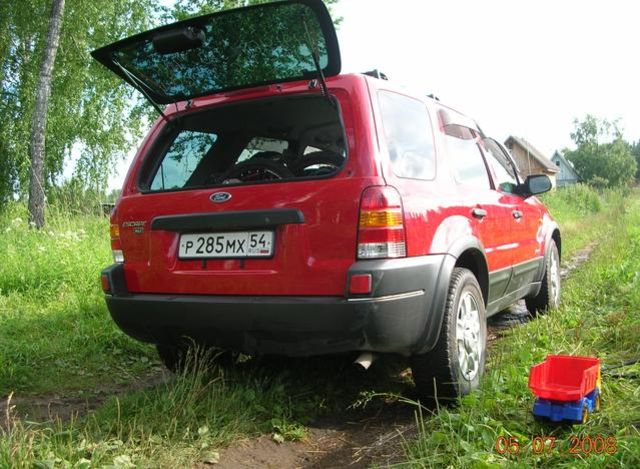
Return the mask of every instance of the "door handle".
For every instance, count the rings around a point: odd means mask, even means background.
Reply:
[[[519,210],[513,210],[512,213],[513,217],[517,220],[518,220],[523,217],[523,213]]]
[[[472,215],[476,218],[481,219],[487,216],[487,212],[485,209],[479,208],[478,209],[477,207],[472,209]]]

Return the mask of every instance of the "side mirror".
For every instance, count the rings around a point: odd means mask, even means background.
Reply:
[[[544,193],[548,191],[552,188],[552,184],[550,178],[546,175],[530,175],[523,184],[518,186],[516,192],[520,195],[527,197],[534,195],[540,194]]]

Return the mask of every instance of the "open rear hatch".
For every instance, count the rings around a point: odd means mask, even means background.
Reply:
[[[149,293],[237,295],[344,295],[347,268],[355,261],[360,196],[370,180],[355,177],[357,166],[349,161],[355,152],[354,126],[349,94],[343,89],[334,89],[331,96],[304,87],[304,92],[265,94],[263,98],[244,100],[234,94],[213,107],[188,109],[162,128],[133,175],[138,190],[120,200],[114,220],[119,226],[119,240],[124,256],[127,289],[132,292]],[[340,73],[340,56],[332,20],[321,0],[292,0],[221,12],[162,27],[121,41],[93,52],[93,56],[157,104],[166,104],[227,91],[289,81],[308,80]]]
[[[179,22],[142,33],[93,51],[92,56],[150,99],[156,104],[167,104],[226,91],[263,85],[312,78],[318,75],[316,60],[324,76],[333,76],[340,73],[340,57],[336,33],[328,11],[321,0],[291,0],[224,11]]]

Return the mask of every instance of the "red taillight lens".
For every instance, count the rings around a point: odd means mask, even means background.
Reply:
[[[110,235],[112,251],[114,262],[119,263],[123,263],[124,259],[120,237],[120,230],[119,225],[115,219],[116,218],[112,215],[111,219],[110,230]]]
[[[359,222],[358,245],[358,259],[397,258],[406,256],[406,249],[402,202],[401,196],[395,188],[388,186],[373,186],[366,189],[363,193],[361,199]]]
[[[102,288],[105,293],[110,291],[110,288],[108,276],[104,274],[102,274],[101,277],[101,284]]]
[[[349,294],[367,294],[371,293],[372,289],[372,274],[357,274],[350,277],[349,290]]]

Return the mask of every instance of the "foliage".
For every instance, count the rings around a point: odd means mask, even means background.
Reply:
[[[617,121],[612,122],[587,115],[583,121],[574,120],[575,129],[571,136],[577,148],[573,150],[565,150],[564,156],[572,162],[583,180],[596,187],[610,187],[630,184],[634,178],[638,167],[632,155],[629,144],[623,139],[621,130],[618,126]]]
[[[237,8],[252,5],[272,2],[274,0],[178,0],[170,14],[176,20],[182,20],[190,17],[215,12],[224,9]],[[323,0],[330,7],[335,4],[340,0]],[[339,23],[339,19],[334,18],[334,22]]]
[[[579,213],[585,215],[596,213],[601,211],[602,207],[601,199],[597,191],[585,184],[574,184],[552,191],[541,196],[542,201],[554,216],[558,216],[558,213],[562,210],[567,210],[573,213]]]
[[[631,153],[633,156],[637,164],[636,179],[640,179],[640,140],[631,145]]]
[[[92,49],[147,28],[157,16],[156,2],[149,0],[97,0],[90,2],[68,2],[64,15],[59,47],[54,69],[46,132],[45,174],[47,187],[56,185],[73,151],[78,157],[76,174],[97,189],[104,189],[109,171],[141,133],[146,109],[131,88],[120,85],[120,80],[90,58],[89,53]],[[26,0],[18,2],[2,2],[0,9],[0,113],[3,117],[0,124],[0,205],[7,202],[13,193],[25,194],[29,168],[28,154],[36,84],[45,40],[47,24],[40,19],[48,16],[51,2],[47,0]]]

